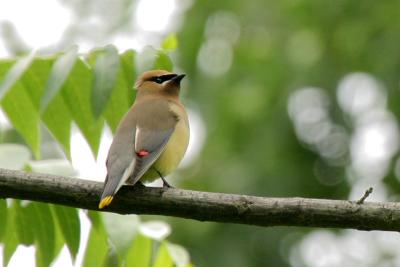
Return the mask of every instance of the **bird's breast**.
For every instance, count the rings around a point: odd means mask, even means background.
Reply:
[[[163,176],[166,176],[177,168],[184,155],[186,151],[188,146],[190,133],[187,115],[183,107],[176,105],[171,105],[171,111],[178,115],[178,120],[174,131],[160,156],[153,165],[157,170],[161,172]],[[142,177],[141,181],[152,180],[158,177],[157,173],[151,169]]]

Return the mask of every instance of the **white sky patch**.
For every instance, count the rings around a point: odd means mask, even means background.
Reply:
[[[8,129],[12,127],[11,122],[10,124],[9,120],[3,110],[0,109],[0,125],[2,128],[3,129]]]
[[[30,46],[36,48],[47,46],[55,43],[61,38],[64,31],[69,24],[71,19],[71,15],[69,11],[59,3],[61,1],[45,0],[38,1],[22,0],[15,0],[11,1],[0,1],[0,22],[8,21],[13,23],[22,39]],[[1,53],[0,56],[4,56]]]
[[[98,181],[104,181],[106,173],[105,163],[108,151],[112,141],[111,132],[109,128],[105,127],[102,134],[97,160],[94,158],[89,146],[84,138],[80,132],[74,124],[72,131],[71,140],[71,152],[72,164],[74,168],[78,171],[80,178]]]
[[[16,251],[13,255],[8,265],[6,266],[10,267],[14,267],[27,266],[25,267],[35,266],[34,261],[35,263],[35,248],[32,246],[25,246],[19,245]],[[2,263],[2,258],[3,254],[2,252],[0,256]],[[31,264],[27,263],[31,262]]]
[[[206,130],[205,125],[201,116],[198,112],[187,108],[188,113],[190,130],[190,136],[188,148],[180,166],[185,167],[191,164],[198,156],[201,151],[206,135]]]
[[[137,25],[144,31],[156,32],[160,32],[165,31],[168,27],[170,23],[176,9],[176,4],[175,0],[142,0],[138,3],[135,16]]]
[[[183,12],[191,6],[193,2],[192,0],[181,0],[178,5],[176,0],[139,0],[134,10],[135,14],[132,18],[131,25],[134,26],[134,30],[128,33],[122,29],[105,40],[99,41],[88,40],[87,38],[78,38],[76,43],[79,47],[80,53],[85,53],[96,47],[112,43],[121,51],[129,49],[141,50],[145,46],[150,45],[158,47],[166,33],[177,31],[181,24]],[[12,1],[0,1],[0,23],[7,22],[12,24],[23,41],[30,47],[36,49],[47,48],[59,43],[62,38],[65,31],[71,24],[73,18],[73,14],[68,7],[64,7],[61,1],[44,0],[40,1],[18,0]],[[10,56],[4,42],[0,39],[0,57],[6,57]]]
[[[8,56],[8,52],[3,42],[1,40],[0,43],[0,57],[6,57]]]
[[[145,44],[146,42],[146,41],[140,39],[144,39],[141,36],[135,33],[136,34],[124,35],[118,35],[113,38],[113,42],[112,43],[117,46],[117,48],[121,51],[132,49],[139,51],[142,47],[144,42]]]

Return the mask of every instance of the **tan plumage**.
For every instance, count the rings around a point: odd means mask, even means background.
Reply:
[[[154,70],[145,73],[138,79],[135,85],[138,91],[135,102],[131,108],[125,115],[119,125],[109,151],[106,164],[107,168],[107,175],[99,207],[101,209],[110,204],[114,196],[123,184],[135,184],[138,180],[150,181],[168,174],[176,169],[184,154],[188,145],[189,137],[189,129],[188,118],[184,107],[179,99],[180,82],[184,75],[178,75],[162,70]],[[168,185],[164,179],[164,185]]]

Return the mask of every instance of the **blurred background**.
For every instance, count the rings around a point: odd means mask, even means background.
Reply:
[[[44,55],[62,51],[76,44],[82,54],[96,47],[113,44],[121,51],[132,48],[140,52],[137,62],[139,68],[145,69],[146,53],[159,46],[169,34],[176,34],[179,48],[171,54],[175,71],[187,73],[187,79],[183,86],[183,100],[190,111],[192,127],[191,147],[181,169],[169,179],[178,188],[273,197],[307,197],[357,200],[372,186],[374,190],[368,201],[398,201],[400,189],[399,127],[400,103],[399,77],[400,69],[400,40],[399,1],[319,1],[291,0],[275,1],[255,0],[251,1],[139,0],[78,0],[41,1],[15,0],[0,2],[0,58],[24,55],[33,49]],[[219,267],[270,266],[317,267],[354,266],[400,266],[400,236],[394,233],[284,227],[265,228],[249,226],[200,222],[163,217],[172,227],[171,240],[185,246],[195,266]],[[73,133],[71,146],[73,172],[82,177],[103,180],[105,155],[111,140],[111,132],[105,128],[97,162],[92,158],[88,147],[78,131]],[[62,157],[61,151],[54,153],[54,143],[49,136],[43,143],[43,157],[48,160]],[[3,142],[18,142],[18,137],[2,117]]]

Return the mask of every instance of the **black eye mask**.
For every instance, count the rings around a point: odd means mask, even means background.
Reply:
[[[160,84],[166,81],[170,80],[178,75],[174,74],[167,74],[165,75],[158,76],[152,77],[148,80],[158,83],[159,84]]]

